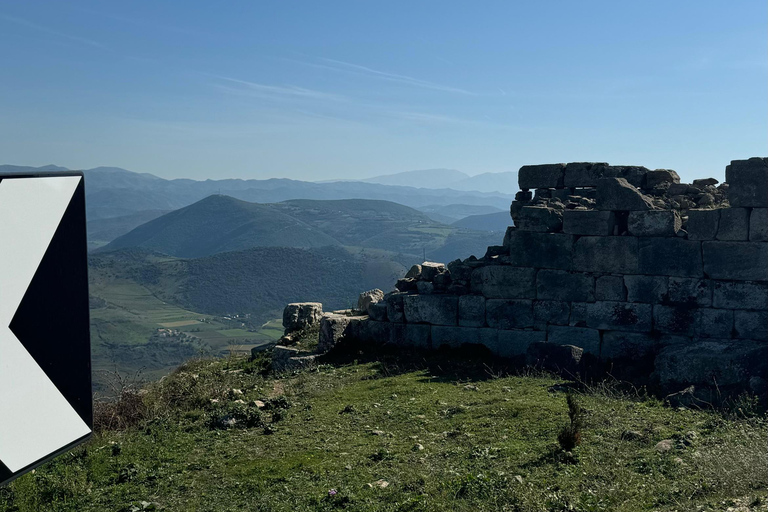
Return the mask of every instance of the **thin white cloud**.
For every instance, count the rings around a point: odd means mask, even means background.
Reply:
[[[228,77],[216,75],[210,75],[220,80],[244,86],[239,89],[228,87],[219,87],[226,92],[241,93],[252,93],[258,96],[271,98],[280,97],[298,98],[319,100],[336,101],[347,101],[344,96],[291,85],[269,85]]]
[[[0,14],[0,18],[12,23],[42,32],[61,37],[87,45],[103,49],[108,49],[107,46],[97,41],[76,35],[64,33],[29,21],[24,19],[4,14]]]

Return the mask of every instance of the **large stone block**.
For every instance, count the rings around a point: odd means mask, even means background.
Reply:
[[[543,269],[538,271],[536,278],[536,298],[540,300],[549,300],[573,302],[591,302],[595,300],[594,291],[595,286],[593,277],[587,274],[556,270]]]
[[[645,175],[645,180],[643,184],[643,188],[652,189],[657,186],[666,183],[680,183],[680,177],[674,170],[664,169],[649,170]]]
[[[749,241],[763,242],[768,241],[768,208],[753,208],[751,212],[749,224]]]
[[[702,308],[695,311],[695,335],[702,338],[730,338],[732,333],[734,323],[734,314],[732,310],[722,309]]]
[[[667,278],[662,276],[626,275],[624,281],[627,291],[627,302],[660,303],[666,298],[668,291]]]
[[[622,276],[616,276],[608,275],[606,276],[597,277],[595,284],[595,299],[599,301],[626,301],[627,293]]]
[[[696,318],[696,308],[685,305],[676,305],[672,306],[660,305],[653,305],[653,314],[654,330],[664,333],[691,335],[695,334]]]
[[[381,344],[389,342],[391,337],[391,329],[394,324],[384,321],[377,321],[369,319],[369,320],[359,322],[354,336],[360,341],[372,343],[381,343]]]
[[[563,181],[565,168],[565,164],[544,164],[540,165],[527,165],[520,168],[518,174],[518,181],[520,189],[555,188],[559,188],[563,186]]]
[[[375,321],[379,321],[383,322],[387,321],[387,303],[383,301],[379,302],[368,305],[367,311],[370,318]]]
[[[673,303],[695,305],[705,307],[712,306],[713,281],[709,280],[690,278],[670,277],[668,283],[668,289],[669,301]]]
[[[532,300],[493,299],[486,300],[486,321],[488,326],[497,329],[514,329],[534,327]]]
[[[523,206],[520,210],[515,221],[515,225],[519,230],[538,232],[557,232],[561,231],[563,223],[563,215],[562,211],[542,206]]]
[[[568,234],[577,235],[609,236],[613,234],[616,223],[615,213],[612,211],[590,210],[577,210],[565,210],[563,213],[563,232]]]
[[[608,163],[582,162],[567,163],[565,170],[564,187],[596,187],[599,179],[604,177],[606,167],[608,167]]]
[[[442,346],[448,346],[452,348],[457,348],[465,344],[483,345],[490,348],[496,344],[499,330],[487,328],[465,327],[432,326],[431,336],[432,346],[436,350]]]
[[[556,372],[564,376],[571,378],[575,375],[580,372],[583,367],[581,361],[584,350],[574,345],[563,345],[546,342],[537,342],[531,344],[528,348],[526,356],[526,361],[528,365],[539,367]]]
[[[484,327],[486,314],[485,307],[486,297],[479,295],[465,295],[458,298],[458,325],[468,327]]]
[[[320,322],[320,331],[318,341],[318,352],[323,353],[329,351],[337,344],[350,336],[352,330],[350,325],[355,317],[331,313],[325,313]]]
[[[641,211],[653,209],[653,205],[650,199],[644,195],[624,178],[603,178],[598,181],[596,203],[597,209],[601,210],[622,211]]]
[[[384,299],[387,306],[387,318],[389,322],[401,323],[405,322],[404,307],[404,301],[405,293],[390,293]]]
[[[652,306],[648,304],[639,304],[603,301],[592,303],[572,303],[570,325],[575,326],[581,326],[599,329],[642,332],[650,331],[652,327]]]
[[[726,169],[726,181],[729,185],[728,192],[728,198],[732,207],[768,207],[768,159],[757,157],[746,160],[734,160]]]
[[[504,245],[508,247],[511,265],[522,267],[547,268],[567,270],[571,269],[574,239],[572,235],[552,233],[540,233],[517,230],[508,230]]]
[[[720,213],[723,209],[690,209],[688,212],[688,220],[686,226],[689,240],[712,240],[716,237],[719,226]]]
[[[604,237],[582,236],[574,243],[573,262],[573,271],[634,274],[638,272],[638,239],[634,237],[620,236]]]
[[[357,307],[358,311],[367,312],[368,308],[371,304],[375,304],[381,302],[384,298],[384,292],[378,288],[370,290],[364,292],[359,295]]]
[[[568,325],[570,316],[570,304],[566,302],[556,301],[546,301],[538,300],[533,302],[534,322],[546,325]]]
[[[313,326],[319,324],[323,315],[322,303],[318,302],[305,302],[301,303],[290,303],[284,309],[282,323],[286,334]]]
[[[715,279],[732,280],[744,280],[763,281],[768,280],[768,244],[761,242],[738,242],[716,241],[702,241],[703,250],[704,270],[708,276]]]
[[[631,185],[636,188],[641,188],[646,181],[646,176],[649,171],[650,170],[642,166],[608,166],[605,170],[605,177],[612,177],[624,179]]]
[[[547,330],[547,342],[563,345],[573,345],[582,348],[586,353],[590,353],[600,358],[600,350],[601,344],[600,331],[596,329],[570,326],[549,326]]]
[[[655,375],[661,384],[668,389],[682,389],[690,385],[715,386],[721,387],[734,386],[748,387],[749,379],[754,376],[765,376],[768,359],[768,344],[738,340],[712,340],[686,345],[671,345],[661,350],[655,361]]]
[[[407,323],[425,323],[435,325],[457,325],[458,313],[458,298],[455,296],[441,295],[409,295],[404,298],[404,312]]]
[[[734,312],[734,327],[737,337],[747,339],[768,341],[768,311],[737,311]]]
[[[432,326],[424,324],[391,324],[390,335],[390,343],[399,346],[423,349],[431,349],[431,330]]]
[[[531,268],[514,267],[503,265],[487,265],[475,269],[472,274],[471,281],[472,292],[481,294],[487,298],[535,298],[535,270]]]
[[[493,353],[503,357],[513,357],[523,355],[527,352],[528,347],[534,343],[546,341],[546,331],[522,330],[499,330],[496,344],[489,346]]]
[[[768,310],[768,283],[716,281],[714,283],[713,302],[713,306],[717,308],[759,310]]]
[[[702,259],[700,242],[690,241],[679,238],[644,238],[639,240],[639,258],[638,273],[649,275],[662,275],[684,277],[703,277]]]
[[[719,225],[716,237],[717,240],[740,241],[746,241],[749,237],[749,210],[745,208],[725,208],[720,210],[720,214]]]
[[[631,235],[638,236],[671,237],[676,236],[677,232],[681,229],[682,221],[677,211],[671,210],[650,210],[648,211],[630,211],[628,219],[628,230]]]
[[[625,359],[632,361],[638,360],[645,357],[654,352],[658,349],[658,342],[657,338],[649,334],[643,333],[636,333],[616,331],[604,331],[602,337],[601,354],[601,358],[605,360]]]

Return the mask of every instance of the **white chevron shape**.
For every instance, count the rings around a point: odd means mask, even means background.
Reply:
[[[0,460],[14,473],[90,433],[89,428],[11,331],[9,325],[35,274],[82,177],[22,178],[3,179],[0,183]],[[40,320],[45,321],[43,311]]]

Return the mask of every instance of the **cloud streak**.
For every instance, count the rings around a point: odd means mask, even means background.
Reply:
[[[291,85],[269,85],[228,77],[216,75],[209,75],[220,80],[242,86],[241,88],[221,87],[221,89],[226,91],[240,94],[244,93],[272,99],[278,97],[298,99],[325,100],[326,101],[347,101],[346,97],[336,94],[319,91]]]
[[[54,30],[18,17],[10,16],[0,13],[0,18],[7,21],[23,27],[29,28],[52,35],[58,36],[90,46],[102,49],[109,49],[106,45],[94,40],[75,35],[69,34]]]

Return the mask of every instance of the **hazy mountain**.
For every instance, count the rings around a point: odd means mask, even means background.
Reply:
[[[474,215],[466,217],[453,223],[453,226],[467,229],[487,231],[498,232],[505,232],[507,227],[513,224],[509,212],[498,212],[482,215]]]
[[[476,191],[490,193],[515,194],[518,189],[518,173],[514,171],[491,173],[484,173],[451,183],[450,188],[457,190],[470,191]]]
[[[103,245],[143,224],[169,212],[164,210],[145,210],[123,216],[99,219],[88,222],[87,227],[89,244],[94,245]]]
[[[508,207],[504,209],[493,206],[487,205],[449,204],[451,205],[429,205],[418,208],[433,220],[448,224],[452,224],[456,221],[472,215],[481,215],[500,212],[508,210]]]
[[[452,188],[451,184],[469,179],[469,175],[454,169],[426,169],[401,172],[387,175],[382,175],[362,180],[363,182],[387,185],[400,185],[421,188]]]
[[[107,245],[104,249],[109,250],[130,247],[137,247],[154,250],[177,257],[197,257],[254,247],[268,247],[272,246],[305,248],[341,245],[338,241],[319,230],[293,217],[280,212],[270,205],[250,203],[226,196],[213,195],[187,207],[174,211],[141,225]]]

